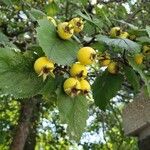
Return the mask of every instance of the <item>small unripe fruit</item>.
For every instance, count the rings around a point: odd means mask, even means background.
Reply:
[[[72,65],[70,71],[70,75],[73,77],[82,78],[86,78],[87,76],[87,70],[85,66],[79,63],[76,63]]]
[[[99,61],[101,66],[108,66],[109,65],[111,61],[110,56],[108,53],[103,53],[105,54],[101,54],[99,58]]]
[[[137,62],[135,63],[139,65],[142,64],[143,60],[144,57],[142,53],[138,53],[140,54],[135,54],[134,59],[134,61]]]
[[[66,94],[72,97],[76,96],[80,93],[81,87],[80,82],[75,78],[71,78],[73,77],[66,79],[63,86],[64,90]]]
[[[20,11],[22,9],[20,5],[18,6],[19,5],[14,5],[14,7],[16,11]]]
[[[46,18],[55,25],[53,26],[57,26],[57,24],[54,18],[53,18],[49,16]]]
[[[116,62],[111,62],[108,66],[107,68],[110,73],[113,74],[117,74],[119,70],[119,68]]]
[[[59,23],[57,27],[57,30],[59,37],[65,40],[70,39],[72,36],[74,32],[73,26],[69,23],[67,22],[62,22],[64,23]]]
[[[74,18],[68,23],[72,24],[72,25],[74,28],[74,32],[77,33],[81,32],[83,30],[84,24],[81,18],[76,18],[78,17]]]
[[[90,92],[89,91],[91,90],[91,87],[88,81],[84,79],[83,79],[80,81],[81,89],[82,94],[86,94]]]
[[[129,38],[131,40],[135,40],[136,39],[136,35],[129,35],[128,39]]]
[[[77,54],[77,58],[80,63],[84,65],[90,65],[95,61],[96,53],[96,52],[93,48],[89,47],[84,47],[80,49],[79,50]]]
[[[111,27],[110,36],[114,38],[119,36],[121,33],[122,32],[120,27],[113,27],[112,29]]]
[[[127,32],[122,32],[119,36],[119,37],[124,39],[129,37],[129,33]]]
[[[53,71],[54,69],[54,63],[46,57],[41,57],[37,59],[34,64],[34,69],[36,73],[40,76],[43,76],[43,80],[47,79],[46,78],[49,74],[54,77]]]
[[[143,47],[143,51],[142,51],[144,55],[149,55],[150,53],[150,45],[144,45]]]
[[[48,0],[49,3],[51,3],[55,0]]]
[[[107,60],[103,60],[101,63],[101,66],[108,66],[110,64],[111,60],[109,59],[105,59]]]

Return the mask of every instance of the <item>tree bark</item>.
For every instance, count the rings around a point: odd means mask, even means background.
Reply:
[[[11,150],[23,150],[28,136],[32,125],[32,121],[31,120],[34,114],[34,110],[39,101],[39,97],[37,96],[38,97],[29,98],[31,99],[26,99],[21,102],[21,110],[19,119],[17,128],[10,147]]]
[[[31,120],[31,125],[29,133],[24,147],[24,150],[34,150],[36,145],[36,141],[37,129],[40,117],[41,107],[40,108],[40,103],[37,103],[35,109],[34,107],[33,114]]]

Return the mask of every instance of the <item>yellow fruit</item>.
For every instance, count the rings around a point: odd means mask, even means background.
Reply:
[[[101,63],[101,66],[108,66],[110,64],[111,60],[109,59],[105,59],[107,60],[103,60]]]
[[[109,65],[111,61],[110,56],[108,53],[103,53],[105,54],[100,55],[99,60],[101,66],[108,66]]]
[[[80,82],[75,78],[71,78],[73,77],[66,79],[63,86],[64,90],[66,94],[72,97],[76,96],[80,93],[81,87]]]
[[[91,89],[91,87],[88,81],[83,79],[80,81],[81,88],[81,92],[84,94],[87,94]]]
[[[69,22],[69,23],[73,25],[74,29],[74,32],[77,33],[81,32],[83,30],[84,24],[81,18],[76,18],[78,17],[74,18]]]
[[[135,63],[139,65],[142,64],[143,60],[144,57],[142,53],[138,53],[140,54],[135,54],[134,59],[134,61],[137,62]]]
[[[46,78],[49,74],[54,77],[53,71],[54,69],[54,63],[46,57],[41,57],[37,59],[34,64],[34,69],[36,73],[40,76],[43,76],[43,80],[47,79]]]
[[[16,11],[20,11],[22,9],[21,6],[14,5],[14,7]]]
[[[70,74],[72,77],[85,78],[87,77],[87,70],[85,66],[79,63],[76,63],[72,65],[70,70]]]
[[[49,3],[51,3],[55,0],[48,0]]]
[[[143,48],[143,54],[147,55],[150,54],[150,45],[144,45]]]
[[[54,18],[53,18],[49,16],[46,18],[54,24],[54,26],[57,26],[57,24]]]
[[[116,74],[117,72],[118,74],[119,68],[116,62],[111,62],[108,66],[107,68],[108,70],[111,74]]]
[[[70,39],[71,38],[74,32],[73,26],[69,23],[67,22],[62,22],[64,23],[59,23],[57,27],[57,31],[60,38],[65,39],[63,40]]]
[[[121,28],[119,27],[114,27],[112,28],[111,28],[110,32],[110,36],[114,38],[120,35],[121,33]]]
[[[119,37],[125,39],[123,38],[128,38],[129,37],[129,33],[127,32],[122,32],[119,36]]]
[[[80,49],[79,50],[77,54],[77,58],[80,63],[84,65],[89,65],[93,63],[95,59],[96,56],[96,52],[93,48],[89,47],[84,47]]]

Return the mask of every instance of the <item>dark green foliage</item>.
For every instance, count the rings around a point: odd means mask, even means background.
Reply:
[[[111,98],[112,99],[115,95],[116,97],[117,92],[121,89],[121,85],[123,81],[123,79],[122,75],[119,74],[115,75],[111,74],[106,71],[103,74],[97,77],[92,87],[93,95],[94,100],[96,105],[99,106],[100,109],[105,110]]]

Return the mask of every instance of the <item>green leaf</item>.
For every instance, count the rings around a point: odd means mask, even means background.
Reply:
[[[94,42],[96,43],[92,43],[90,46],[95,49],[99,51],[99,52],[103,52],[107,50],[108,50],[108,46],[105,46],[107,45],[102,42]]]
[[[2,0],[2,2],[6,5],[11,6],[13,4],[11,0]]]
[[[125,75],[128,81],[133,87],[136,93],[137,92],[138,92],[140,88],[139,78],[133,69],[134,68],[132,68],[128,66],[124,66],[124,69]]]
[[[76,58],[76,54],[78,49],[79,49],[79,44],[73,41],[69,40],[63,40],[58,37],[57,32],[53,24],[52,24],[46,19],[42,19],[44,20],[39,20],[39,25],[41,26],[37,28],[37,35],[39,42],[39,43],[46,55],[47,56],[54,61],[59,64],[64,65],[70,64],[74,62]]]
[[[89,16],[86,11],[86,16],[85,14],[84,14],[79,10],[77,10],[76,13],[77,14],[87,21],[91,23],[93,25],[94,25],[100,29],[103,25],[102,21],[97,18],[96,19],[93,15],[93,20],[90,16],[90,14]]]
[[[107,45],[121,48],[123,51],[124,49],[131,53],[136,53],[140,52],[140,47],[141,49],[140,45],[135,42],[132,41],[128,39],[123,39],[119,38],[113,39],[106,36],[101,35],[97,35],[96,37],[98,41],[106,43]]]
[[[10,42],[9,41],[8,37],[4,34],[1,32],[0,33],[0,43],[3,44]]]
[[[17,4],[15,5],[19,5],[21,1],[21,0],[0,0],[0,3],[2,1],[4,4],[10,7],[12,7],[12,5]]]
[[[85,6],[86,6],[88,2],[88,0],[80,0],[79,2],[83,3],[81,4]]]
[[[146,36],[142,36],[138,38],[135,39],[138,41],[143,44],[150,43],[150,38]]]
[[[32,19],[36,21],[37,20],[42,19],[47,16],[45,15],[47,14],[43,14],[45,13],[41,11],[36,9],[32,8],[28,13],[31,18]]]
[[[145,74],[141,65],[137,65],[134,61],[134,59],[130,57],[126,58],[128,59],[129,63],[133,68],[134,70],[138,72],[145,83],[145,85],[146,85],[149,97],[150,97],[150,77]]]
[[[57,76],[54,78],[51,77],[49,78],[48,79],[43,87],[40,92],[42,94],[49,97],[54,93],[55,93],[56,90],[59,85],[62,84],[63,78],[61,76]]]
[[[52,2],[45,6],[45,11],[47,15],[51,16],[55,16],[57,13],[59,9],[58,5],[53,1],[54,2]]]
[[[123,80],[123,76],[119,74],[114,75],[109,73],[106,70],[102,75],[97,77],[92,87],[93,95],[94,100],[96,105],[99,106],[100,109],[105,110],[108,103],[109,103],[110,99],[112,99],[115,95],[116,97],[117,92],[121,89],[121,87]]]
[[[130,28],[134,30],[138,30],[138,27],[134,25],[124,21],[125,20],[122,20],[112,19],[118,22],[124,24],[122,25],[126,25],[130,27]]]
[[[31,97],[37,94],[38,94],[39,90],[44,86],[45,82],[42,81],[42,78],[39,78],[33,69],[33,65],[35,60],[32,60],[32,58],[28,58],[24,56],[19,52],[15,52],[14,50],[6,48],[0,48],[0,87],[1,93],[6,94],[8,94],[13,96],[16,98],[24,98]]]
[[[150,26],[146,26],[146,30],[148,34],[149,38],[150,36]]]
[[[85,34],[88,34],[88,36],[92,36],[95,32],[95,28],[92,23],[88,22],[86,22],[84,26],[83,31]]]
[[[135,35],[136,37],[147,36],[147,33],[145,29],[131,29],[127,31],[129,32],[128,33],[131,35]]]
[[[84,96],[80,96],[73,98],[72,98],[68,96],[64,93],[60,93],[58,97],[58,107],[60,114],[60,118],[63,123],[67,123],[68,125],[68,126],[67,130],[71,138],[77,141],[79,141],[86,125],[86,121],[88,116],[88,110],[87,101],[85,97]]]
[[[1,32],[0,33],[0,44],[1,44],[5,47],[11,47],[17,49],[18,49],[13,43],[9,41],[9,39],[6,35]]]

